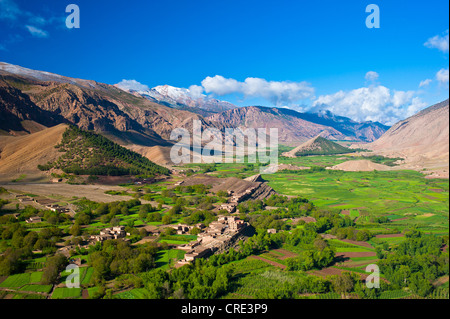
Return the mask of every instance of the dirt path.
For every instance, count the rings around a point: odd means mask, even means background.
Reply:
[[[335,256],[338,257],[348,258],[365,257],[376,257],[376,253],[374,252],[337,252]]]
[[[103,202],[107,203],[115,201],[126,201],[134,198],[131,196],[113,195],[105,194],[105,191],[111,190],[122,191],[125,189],[119,186],[99,185],[73,185],[61,183],[55,184],[28,184],[12,183],[10,184],[2,184],[0,186],[12,191],[17,191],[45,196],[54,195],[58,195],[68,199],[72,199],[74,195],[79,198],[85,197],[90,200],[97,202]],[[144,203],[150,203],[150,202],[143,200],[140,201]]]
[[[441,277],[437,279],[433,282],[433,286],[436,287],[438,287],[448,282],[449,280],[449,276],[447,275],[448,276]]]
[[[392,222],[401,221],[409,219],[408,217],[402,217],[404,218],[393,219]]]
[[[278,252],[282,254],[283,254],[283,256],[279,256],[278,259],[283,260],[289,258],[296,257],[299,255],[297,254],[292,252],[284,249],[274,249],[274,251]]]
[[[380,234],[382,235],[377,235],[374,237],[379,238],[391,238],[400,237],[404,237],[404,234]]]
[[[370,244],[366,242],[360,241],[355,241],[347,239],[343,239],[340,241],[344,242],[359,246],[371,249],[374,249],[374,247]]]
[[[264,258],[259,256],[257,256],[253,255],[249,257],[256,259],[261,260],[269,264],[280,268],[284,270],[285,269],[288,267],[284,265],[270,260]]]
[[[341,269],[330,267],[326,268],[324,268],[320,270],[316,270],[310,271],[308,273],[319,276],[324,277],[336,275],[340,275],[344,272],[350,272],[350,273],[358,275],[362,281],[365,281],[370,274],[370,273],[364,274],[366,273],[355,272],[348,270]],[[385,282],[389,282],[384,278],[379,278]]]

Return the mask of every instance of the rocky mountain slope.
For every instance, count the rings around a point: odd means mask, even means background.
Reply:
[[[199,119],[207,126],[217,127],[197,114],[172,108],[152,102],[144,98],[135,96],[113,86],[92,81],[80,80],[64,77],[45,72],[31,70],[0,62],[0,95],[2,99],[0,106],[2,113],[8,114],[8,119],[0,127],[4,131],[10,134],[24,130],[22,121],[29,120],[41,125],[50,126],[60,123],[73,124],[85,130],[95,130],[122,144],[135,144],[147,146],[164,145],[170,145],[169,141],[171,131],[178,127],[192,129],[192,119]]]
[[[325,112],[311,113],[301,113],[302,118],[311,122],[333,127],[348,137],[352,137],[356,140],[367,142],[373,142],[385,133],[390,127],[377,122],[368,121],[362,123],[354,121],[349,118],[335,115],[329,111],[323,111]]]
[[[405,164],[402,166],[417,169],[428,168],[438,174],[448,176],[449,154],[449,100],[447,100],[422,110],[415,115],[397,123],[393,126],[379,139],[372,143],[364,145],[364,147],[372,150],[378,154],[395,157],[400,157],[405,159]]]
[[[330,113],[323,115],[307,113],[300,113],[293,110],[282,108],[270,108],[258,106],[250,106],[229,110],[206,118],[212,121],[222,123],[227,126],[245,128],[278,128],[278,132],[280,142],[292,142],[305,141],[321,134],[322,137],[333,140],[348,140],[371,141],[380,136],[389,128],[378,123],[367,122],[363,123],[358,123],[344,117],[338,117],[334,116]]]
[[[126,89],[119,84],[114,85],[136,96],[141,96],[153,102],[165,105],[176,109],[185,110],[206,116],[238,107],[233,104],[228,102],[210,98],[203,94],[195,97],[189,89],[173,87],[174,86],[165,85],[157,86],[145,91],[135,91]]]

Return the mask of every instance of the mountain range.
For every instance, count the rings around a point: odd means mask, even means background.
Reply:
[[[188,89],[175,87],[167,85],[160,85],[145,91],[130,90],[119,84],[113,85],[124,90],[134,95],[143,97],[153,102],[161,104],[170,107],[188,111],[199,114],[203,116],[207,116],[216,113],[236,108],[237,106],[231,103],[207,97],[206,95],[194,96],[192,92]]]
[[[279,136],[280,143],[303,141],[322,133],[326,137],[333,139],[352,140],[371,142],[383,134],[389,128],[381,124],[369,122],[358,123],[344,117],[335,116],[330,113],[301,113],[288,109],[269,108],[256,106],[237,107],[230,103],[209,98],[205,96],[194,98],[189,90],[160,85],[147,91],[137,91],[123,90],[118,87],[89,80],[76,79],[42,71],[37,71],[5,63],[0,63],[0,109],[3,115],[0,129],[6,134],[18,135],[30,133],[60,123],[73,124],[83,129],[96,131],[124,145],[167,146],[172,143],[168,140],[173,129],[179,127],[192,131],[192,120],[201,120],[203,128],[213,127],[222,130],[226,127],[236,128],[278,127],[280,131]]]
[[[410,159],[416,153],[420,153],[423,158],[442,158],[448,162],[448,141],[444,142],[443,136],[448,138],[448,101],[420,112],[416,115],[397,124],[390,128],[378,122],[357,122],[342,116],[338,116],[327,111],[318,113],[304,113],[285,108],[256,106],[238,107],[228,102],[212,99],[204,95],[196,96],[189,90],[163,85],[144,91],[134,91],[90,80],[77,79],[42,71],[37,71],[14,65],[0,62],[0,135],[9,136],[18,136],[32,134],[60,124],[72,124],[84,130],[92,130],[151,159],[158,158],[164,164],[168,163],[168,151],[174,142],[170,140],[170,133],[176,128],[184,128],[192,132],[193,120],[201,121],[203,129],[216,128],[222,131],[226,128],[279,128],[279,143],[300,144],[319,135],[325,139],[362,142],[375,152],[404,155]],[[428,136],[425,140],[420,134]]]

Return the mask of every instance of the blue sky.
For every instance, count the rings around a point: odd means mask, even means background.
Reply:
[[[300,110],[325,109],[360,120],[377,120],[390,124],[423,108],[448,97],[448,2],[440,0],[422,1],[385,0],[305,1],[228,0],[152,1],[60,0],[56,1],[0,0],[0,61],[69,76],[113,84],[126,80],[134,80],[150,87],[166,84],[179,87],[201,90],[206,94],[235,103],[240,106],[255,104],[270,106],[289,107]],[[65,28],[66,6],[71,3],[78,4],[81,14],[81,26],[78,30]],[[364,23],[368,14],[364,9],[373,2],[380,7],[380,29],[368,29]]]

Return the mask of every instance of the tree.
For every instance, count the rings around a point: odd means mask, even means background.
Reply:
[[[349,272],[344,272],[340,274],[342,275],[334,276],[331,281],[333,290],[337,293],[342,294],[350,292],[354,289],[354,286],[356,281],[354,275]]]
[[[60,272],[62,271],[67,263],[67,259],[64,255],[60,254],[58,254],[48,259],[47,263],[42,275],[42,281],[41,279],[42,284],[57,284]]]
[[[71,227],[70,232],[70,234],[73,236],[80,236],[81,232],[81,228],[79,224],[77,223],[76,223]]]
[[[129,215],[129,211],[128,207],[125,206],[121,208],[121,214],[123,214],[125,216]]]
[[[195,227],[191,229],[190,232],[191,235],[197,235],[202,232],[201,231],[199,228]]]
[[[314,242],[314,247],[318,250],[322,251],[324,249],[328,246],[327,242],[325,241],[321,238],[317,238]]]
[[[8,276],[15,273],[19,272],[22,265],[21,257],[19,252],[10,248],[9,247],[0,258],[0,276]]]
[[[168,224],[172,223],[172,219],[170,215],[167,214],[163,216],[161,221],[162,223],[167,225]]]
[[[119,226],[120,222],[120,219],[116,217],[113,217],[110,221],[110,223],[113,227],[118,226]]]
[[[412,291],[420,296],[425,297],[431,293],[433,289],[433,287],[431,283],[425,278],[424,278],[422,274],[418,273],[413,273],[410,277],[410,284],[409,286]]]

